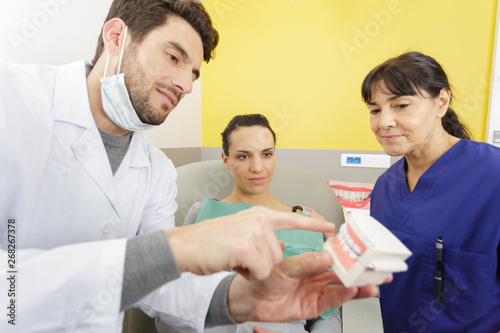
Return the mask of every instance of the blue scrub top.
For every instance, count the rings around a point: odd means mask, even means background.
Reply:
[[[499,268],[500,236],[500,149],[487,144],[462,139],[432,165],[420,178],[413,192],[409,192],[406,181],[405,158],[400,159],[378,179],[373,190],[371,200],[371,215],[393,232],[414,254],[407,260],[409,271],[394,274],[394,282],[380,287],[384,332],[498,332],[500,328],[500,272]],[[438,302],[434,297],[434,277],[436,261],[436,240],[441,234],[444,246],[442,296]]]

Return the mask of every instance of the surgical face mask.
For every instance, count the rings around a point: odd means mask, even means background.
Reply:
[[[139,118],[131,102],[124,80],[124,74],[120,72],[121,63],[127,34],[127,28],[126,26],[116,75],[105,77],[109,59],[109,52],[107,56],[103,77],[100,79],[101,83],[101,89],[102,103],[104,110],[107,115],[115,124],[124,129],[131,131],[140,131],[154,128],[156,126],[143,123]]]

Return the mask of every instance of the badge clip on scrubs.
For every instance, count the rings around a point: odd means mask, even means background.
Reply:
[[[405,245],[387,229],[375,219],[367,214],[357,211],[348,211],[346,215],[346,222],[341,225],[338,235],[327,239],[324,244],[323,248],[331,254],[333,258],[332,268],[342,282],[346,287],[359,286],[363,286],[370,283],[375,284],[382,284],[391,273],[406,271],[408,267],[404,261],[412,254]]]

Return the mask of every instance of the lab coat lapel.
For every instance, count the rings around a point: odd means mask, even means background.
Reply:
[[[90,108],[87,91],[86,75],[91,69],[90,65],[84,61],[80,61],[66,65],[60,67],[56,81],[56,86],[54,96],[54,117],[56,121],[70,123],[76,125],[66,132],[68,140],[74,139],[71,148],[74,156],[88,175],[93,179],[96,184],[104,193],[112,205],[116,213],[119,215],[119,209],[117,192],[108,158],[101,138],[91,113]],[[74,78],[82,78],[77,80]]]
[[[146,138],[139,132],[134,132],[130,144],[128,151],[115,175],[116,188],[120,196],[120,205],[123,207],[137,191],[141,181],[140,177],[145,174],[143,170],[151,165],[150,160],[146,154],[144,147]]]
[[[119,217],[119,209],[117,192],[111,168],[109,164],[109,160],[97,128],[87,128],[71,146],[74,155],[85,171],[94,181],[96,184],[104,193],[113,206],[114,209]]]

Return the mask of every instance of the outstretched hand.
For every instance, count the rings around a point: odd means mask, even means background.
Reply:
[[[325,221],[327,220],[315,210],[312,208],[307,206],[303,206],[305,209],[314,214],[312,215],[314,216]],[[324,232],[323,235],[325,240],[329,238],[334,236],[335,235],[333,231],[331,232]]]
[[[351,299],[376,296],[378,290],[375,285],[345,288],[333,271],[326,271],[333,259],[327,252],[310,252],[289,258],[278,264],[267,279],[260,281],[248,281],[238,275],[234,278],[229,290],[228,303],[229,312],[232,318],[238,322],[249,321],[291,321],[316,318],[322,313]]]
[[[275,237],[274,230],[279,229],[301,229],[322,232],[333,232],[335,224],[327,222],[323,218],[310,217],[278,211],[256,206],[233,214],[191,225],[176,228],[166,231],[173,252],[181,272],[188,271],[198,274],[210,274],[228,269],[234,269],[250,280],[261,280],[267,278],[275,265],[282,261],[283,255],[282,243]]]

